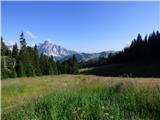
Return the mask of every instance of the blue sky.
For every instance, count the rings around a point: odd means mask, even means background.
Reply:
[[[121,50],[136,37],[138,33],[141,33],[143,36],[150,33],[154,30],[160,30],[160,23],[159,25],[160,18],[160,2],[124,2],[111,2],[107,1],[99,2],[88,2],[84,1],[78,2],[42,2],[33,2],[2,2],[1,7],[1,13],[2,35],[7,42],[11,43],[19,41],[19,34],[23,31],[28,44],[31,45],[41,43],[45,41],[45,40],[49,40],[64,47],[68,49],[75,50],[79,52],[97,52],[111,50]]]

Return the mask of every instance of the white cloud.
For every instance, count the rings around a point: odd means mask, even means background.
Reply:
[[[35,36],[31,31],[26,31],[27,34],[32,38],[37,38],[36,34]]]

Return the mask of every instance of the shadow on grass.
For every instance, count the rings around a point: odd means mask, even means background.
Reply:
[[[94,75],[104,76],[121,77],[160,77],[160,64],[147,64],[149,65],[145,64],[111,64],[109,65],[105,65],[97,67],[91,69],[87,69],[81,72],[81,74]]]

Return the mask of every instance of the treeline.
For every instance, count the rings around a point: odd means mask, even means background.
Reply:
[[[36,45],[33,47],[27,46],[26,40],[23,33],[21,33],[20,38],[20,49],[18,49],[18,46],[16,42],[15,45],[14,44],[12,51],[8,49],[3,40],[3,37],[1,37],[1,77],[2,79],[6,78],[25,77],[34,76],[49,75],[66,74],[64,73],[71,74],[77,74],[78,72],[78,64],[76,59],[75,56],[72,57],[68,60],[62,63],[57,62],[57,63],[55,62],[53,56],[49,57],[45,55],[41,54],[38,53],[37,47]]]
[[[100,57],[96,59],[92,59],[87,61],[83,61],[79,62],[79,67],[82,68],[86,68],[89,67],[87,68],[94,67],[95,67],[103,65],[107,63],[107,58],[103,57]]]
[[[116,54],[112,55],[112,53],[109,57],[108,56],[107,63],[136,63],[153,64],[160,63],[160,34],[158,30],[156,33],[154,32],[148,36],[146,35],[144,39],[143,40],[140,34],[138,34],[137,38],[132,41],[131,45],[120,52]]]
[[[65,74],[63,73],[73,74],[77,74],[78,73],[79,63],[77,61],[76,57],[73,55],[74,56],[69,59],[61,63],[59,62],[57,62],[57,65],[59,74]]]
[[[96,66],[112,64],[127,63],[131,63],[148,64],[155,64],[160,63],[160,35],[159,31],[151,33],[148,37],[147,34],[143,40],[142,37],[139,33],[137,37],[137,38],[133,40],[130,46],[125,48],[121,51],[116,53],[109,54],[107,58],[100,58],[96,60],[92,60],[85,62],[81,62],[81,65],[79,65],[83,68],[84,67],[92,67]]]

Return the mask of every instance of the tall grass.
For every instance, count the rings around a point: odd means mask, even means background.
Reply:
[[[11,111],[10,112],[2,113],[2,119],[5,120],[43,120],[121,120],[132,119],[137,120],[141,119],[152,120],[160,120],[160,90],[159,86],[145,86],[138,84],[142,87],[136,86],[130,81],[126,81],[124,82],[117,82],[109,86],[86,87],[81,87],[73,90],[69,89],[61,89],[53,91],[44,96],[42,96],[30,101],[30,102]],[[83,78],[83,82],[85,81],[83,77],[79,78]]]

